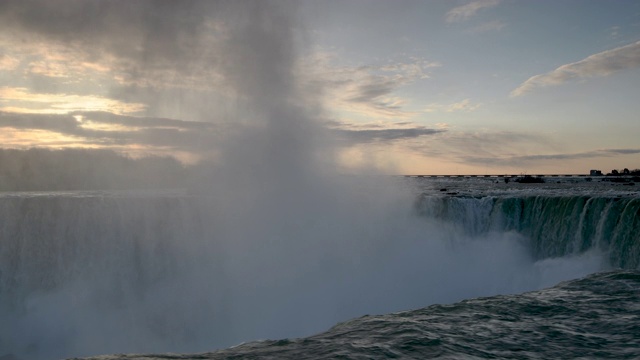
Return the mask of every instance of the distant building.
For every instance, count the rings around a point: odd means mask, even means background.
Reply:
[[[601,171],[599,170],[590,170],[590,176],[601,176],[603,175]]]

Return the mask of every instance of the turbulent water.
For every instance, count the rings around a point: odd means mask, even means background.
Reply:
[[[637,271],[640,259],[640,194],[631,188],[609,184],[499,184],[481,179],[415,180],[398,181],[413,191],[402,206],[379,209],[390,202],[384,192],[374,191],[382,198],[366,203],[320,198],[301,215],[298,207],[275,218],[263,208],[248,218],[236,219],[234,208],[216,206],[216,202],[180,191],[130,192],[5,193],[0,200],[0,359],[47,359],[115,353],[204,352],[252,340],[288,338],[296,340],[260,341],[201,355],[119,356],[102,358],[224,358],[235,357],[312,358],[325,357],[366,358],[398,357],[535,358],[597,357],[638,358],[640,275]],[[619,268],[626,269],[570,281],[544,291],[528,292],[594,273]],[[349,318],[388,312],[344,322],[323,333],[302,339]]]
[[[521,294],[472,299],[449,305],[434,305],[423,309],[378,316],[366,316],[339,324],[324,333],[302,339],[252,342],[216,352],[193,355],[127,355],[103,356],[91,358],[97,360],[136,359],[141,360],[166,359],[224,359],[249,358],[272,359],[313,359],[322,358],[367,359],[409,358],[478,359],[496,358],[507,359],[553,359],[586,358],[637,359],[640,355],[640,271],[620,271],[596,274],[583,279],[566,282],[549,289]]]

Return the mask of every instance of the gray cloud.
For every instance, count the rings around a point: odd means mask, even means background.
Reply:
[[[612,155],[621,154],[638,154],[640,153],[640,149],[608,149],[606,150],[599,150],[602,152],[607,153]]]
[[[343,138],[351,145],[358,143],[387,142],[398,140],[405,140],[418,138],[424,136],[428,136],[444,132],[447,130],[437,129],[433,129],[422,127],[416,127],[414,128],[376,129],[363,129],[359,130],[355,129],[346,130],[346,129],[335,130],[339,137]]]
[[[248,18],[238,8],[259,7],[258,2],[245,2],[241,6],[232,1],[209,1],[195,0],[173,1],[162,0],[120,1],[94,1],[72,0],[47,1],[35,0],[9,0],[0,2],[0,52],[4,49],[11,58],[5,56],[2,67],[15,66],[14,62],[21,62],[19,69],[30,79],[29,88],[36,82],[45,87],[47,93],[71,93],[81,88],[85,95],[90,91],[93,95],[115,97],[124,102],[145,102],[151,116],[166,113],[184,118],[202,120],[217,120],[226,109],[211,103],[226,103],[243,92],[228,65],[237,50],[230,49],[233,26],[241,27],[236,21],[231,25],[229,19]],[[265,59],[266,54],[261,54],[253,60]]]
[[[0,3],[0,16],[4,29],[19,29],[27,32],[19,35],[26,36],[30,31],[51,40],[64,42],[71,47],[80,46],[89,51],[88,56],[94,59],[107,52],[122,59],[153,66],[165,63],[182,63],[194,58],[195,52],[202,51],[195,46],[205,30],[207,17],[220,2],[209,2],[186,0],[178,2],[165,0],[116,1],[94,1],[72,0],[45,1],[33,0],[9,0]]]
[[[413,57],[405,62],[398,61],[384,65],[350,66],[334,66],[330,63],[332,55],[324,53],[318,53],[315,58],[307,59],[304,75],[307,81],[323,89],[328,104],[333,108],[364,115],[370,118],[408,118],[416,113],[405,110],[406,100],[395,93],[404,86],[429,77],[427,69],[440,66],[440,64]]]
[[[365,103],[373,101],[391,93],[400,85],[404,82],[404,79],[398,79],[378,77],[370,80],[373,80],[368,83],[358,84],[355,89],[355,94],[349,97],[347,100],[352,102]],[[392,109],[397,109],[397,107],[389,107]]]
[[[77,122],[73,117],[65,115],[29,115],[8,113],[0,112],[0,126],[21,129],[39,129],[70,133],[74,131],[77,126]]]
[[[638,42],[598,53],[576,62],[563,65],[548,73],[532,76],[510,93],[512,97],[521,96],[529,92],[538,88],[562,84],[574,79],[602,76],[607,76],[618,71],[640,67],[640,40]]]

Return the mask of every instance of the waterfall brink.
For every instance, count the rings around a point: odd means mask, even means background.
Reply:
[[[439,197],[426,195],[420,197],[416,205],[417,209],[423,216],[436,218],[460,225],[468,235],[476,236],[493,231],[514,231],[523,235],[528,241],[529,250],[535,258],[540,259],[579,254],[595,248],[608,253],[611,266],[623,268],[639,268],[640,259],[640,199],[631,197],[553,196],[499,197]]]

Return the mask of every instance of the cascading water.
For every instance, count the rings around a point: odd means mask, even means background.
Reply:
[[[417,209],[422,215],[460,224],[467,234],[475,236],[493,231],[515,231],[527,237],[531,254],[538,259],[553,257],[559,257],[582,253],[592,249],[608,252],[611,267],[636,268],[640,265],[640,234],[637,229],[640,228],[640,199],[633,197],[579,196],[554,196],[494,197],[490,196],[478,198],[466,197],[437,197],[424,195],[420,198],[416,205]]]

